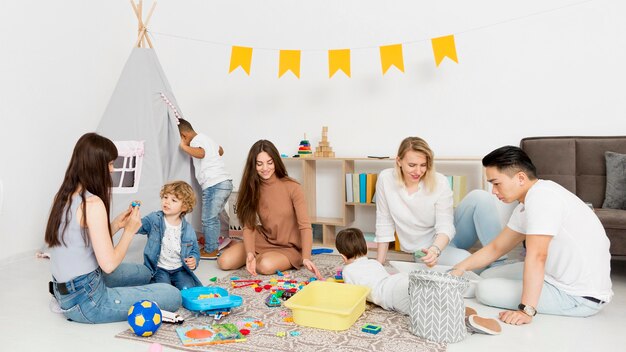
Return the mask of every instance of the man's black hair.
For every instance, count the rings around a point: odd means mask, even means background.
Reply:
[[[505,173],[510,176],[522,170],[527,175],[529,179],[536,179],[536,168],[529,157],[521,148],[513,146],[503,146],[491,152],[482,159],[482,163],[484,167],[496,167],[501,172]]]

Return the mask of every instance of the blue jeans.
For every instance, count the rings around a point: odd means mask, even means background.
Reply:
[[[67,288],[67,294],[61,295],[55,283],[54,288],[54,295],[61,308],[65,317],[69,320],[82,323],[104,323],[126,321],[129,309],[135,302],[145,299],[156,302],[160,308],[169,311],[177,311],[181,304],[181,298],[180,291],[171,285],[163,284],[150,284],[151,274],[148,268],[141,264],[121,263],[115,271],[110,274],[104,274],[99,268],[90,273],[79,276],[65,283]]]
[[[194,280],[188,272],[181,266],[181,267],[173,270],[169,270],[158,267],[152,279],[152,283],[165,283],[174,286],[180,290],[187,288],[191,288],[196,286]]]
[[[219,214],[224,208],[225,204],[233,189],[233,185],[231,180],[226,180],[203,190],[202,195],[202,228],[205,240],[204,250],[207,252],[211,252],[218,249],[218,240],[220,232],[220,225]]]
[[[499,266],[485,270],[481,275],[483,279],[477,284],[476,291],[476,298],[481,303],[490,306],[514,310],[518,310],[518,305],[521,301],[523,282],[523,274],[524,262],[517,263]],[[579,296],[575,296],[567,294],[548,282],[544,281],[539,301],[537,307],[537,313],[566,316],[581,317],[585,317],[593,315],[599,312],[604,304],[594,302]]]
[[[456,230],[456,234],[452,241],[452,245],[457,248],[464,249],[470,249],[478,239],[484,247],[488,244],[502,231],[503,227],[500,220],[494,197],[484,190],[474,190],[466,195],[454,211],[454,223]]]

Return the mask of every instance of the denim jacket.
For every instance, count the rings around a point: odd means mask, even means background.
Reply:
[[[148,240],[144,249],[144,265],[150,269],[153,276],[156,273],[158,261],[161,249],[162,238],[165,230],[164,213],[161,211],[153,212],[142,218],[142,226],[137,233],[148,235]],[[190,274],[197,286],[203,286],[201,282],[184,261],[185,258],[192,257],[196,258],[196,269],[200,262],[199,248],[195,231],[191,225],[183,218],[181,226],[181,260],[183,268]]]

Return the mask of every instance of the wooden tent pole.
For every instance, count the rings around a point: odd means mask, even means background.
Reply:
[[[130,0],[133,10],[137,18],[138,22],[138,37],[135,46],[140,48],[142,47],[146,47],[146,43],[150,48],[154,48],[150,39],[147,35],[147,27],[151,17],[155,9],[156,5],[156,0],[152,5],[145,22],[143,21],[142,16],[143,4],[143,0],[139,0],[138,4],[135,3],[134,0]]]
[[[146,28],[146,32],[145,32],[143,37],[147,42],[150,48],[153,48],[153,46],[147,32],[147,27],[150,21],[152,15],[155,9],[157,2],[155,1],[152,5],[152,6],[145,21],[144,22],[144,28]]]

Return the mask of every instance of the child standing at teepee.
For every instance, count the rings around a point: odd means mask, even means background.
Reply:
[[[204,235],[204,247],[200,252],[201,259],[217,260],[218,254],[220,227],[219,215],[222,210],[233,189],[232,178],[226,170],[222,159],[223,149],[206,135],[196,132],[188,121],[180,118],[178,126],[181,138],[180,148],[192,157],[196,178],[202,189],[202,231]]]

